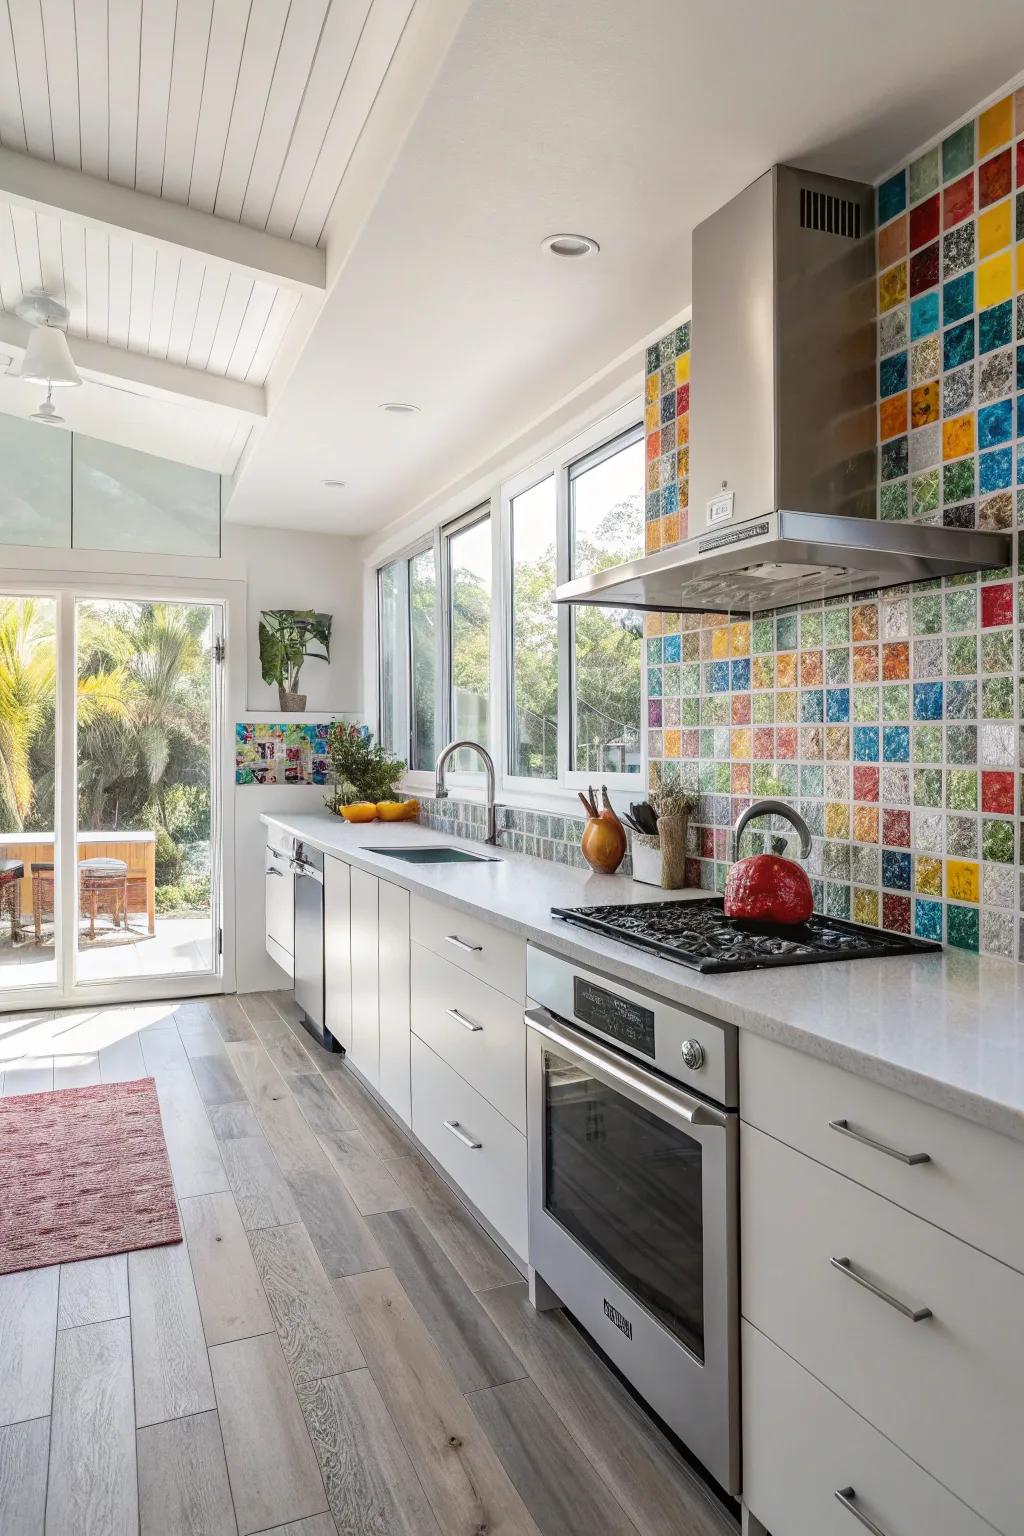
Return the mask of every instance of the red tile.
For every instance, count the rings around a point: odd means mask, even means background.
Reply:
[[[699,829],[699,852],[701,857],[707,859],[713,857],[714,849],[714,828],[703,827]]]
[[[890,931],[906,934],[910,933],[911,902],[908,896],[884,892],[882,902],[882,927]]]
[[[853,797],[855,801],[866,802],[877,802],[879,797],[879,771],[877,767],[868,765],[858,764],[853,767]]]
[[[687,383],[678,387],[676,391],[676,409],[677,417],[686,413],[689,409],[690,385]]]
[[[982,811],[1011,816],[1014,812],[1014,774],[1009,771],[981,771]]]
[[[961,222],[974,211],[974,177],[972,171],[943,190],[943,228],[948,229]]]
[[[1008,147],[981,165],[978,171],[978,206],[982,209],[1010,194],[1012,181],[1011,152]]]
[[[911,819],[909,810],[884,810],[883,815],[882,840],[884,846],[900,848],[909,848],[911,844]]]
[[[716,828],[714,832],[714,855],[717,860],[722,861],[728,860],[731,856],[731,827],[742,810],[746,808],[750,800],[738,797],[732,800],[732,813],[730,817],[730,827]]]
[[[764,761],[772,760],[775,754],[775,730],[771,727],[756,727],[753,732],[753,756],[755,760]]]
[[[751,771],[750,764],[733,763],[732,767],[731,780],[732,794],[749,796],[751,791]]]
[[[804,687],[814,687],[821,686],[823,682],[823,657],[821,651],[813,650],[805,650],[800,653],[800,684]]]
[[[646,444],[646,454],[647,460],[652,460],[660,457],[661,445],[661,437],[660,430],[651,432],[647,435]]]
[[[797,755],[798,731],[796,727],[779,727],[776,736],[776,749],[779,759],[794,760]]]
[[[740,694],[732,694],[731,707],[731,719],[733,725],[742,725],[750,723],[751,715],[751,695],[747,693]]]
[[[680,732],[680,757],[684,760],[693,760],[699,757],[699,731],[695,729],[687,729]]]
[[[911,210],[909,217],[910,249],[914,250],[937,238],[939,231],[940,207],[939,193],[935,194]]]
[[[909,281],[909,295],[913,297],[936,285],[939,280],[940,263],[939,258],[939,245],[937,241],[912,255],[910,260]]]
[[[982,626],[986,628],[1009,625],[1013,619],[1013,588],[1010,582],[982,587],[981,595]]]
[[[882,648],[882,676],[885,681],[907,680],[910,675],[910,651],[909,642],[886,642]]]
[[[685,862],[685,881],[687,887],[699,889],[701,884],[701,863],[699,859],[693,858],[687,858]]]

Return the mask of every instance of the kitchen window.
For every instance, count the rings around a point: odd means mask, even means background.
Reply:
[[[488,509],[475,511],[444,532],[447,580],[446,607],[449,647],[449,703],[450,739],[469,739],[485,745],[489,743],[492,587],[491,521]],[[477,755],[463,751],[452,760],[452,768],[459,772],[480,772]]]

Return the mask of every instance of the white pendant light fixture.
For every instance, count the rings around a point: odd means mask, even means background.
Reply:
[[[44,386],[47,391],[46,398],[31,419],[62,425],[65,419],[57,413],[52,396],[54,388],[81,386],[83,381],[75,366],[65,333],[60,327],[67,324],[69,312],[64,305],[44,294],[32,294],[18,306],[18,314],[32,325],[28,344],[21,361],[18,376],[26,382]]]

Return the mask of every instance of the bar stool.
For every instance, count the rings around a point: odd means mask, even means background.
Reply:
[[[14,859],[1,859],[0,864],[0,922],[6,914],[10,922],[10,939],[13,946],[21,937],[21,884],[24,874],[24,863]]]
[[[53,918],[54,896],[54,866],[52,862],[32,862],[30,868],[32,887],[32,902],[35,937],[36,944],[42,943],[42,921],[48,915]]]
[[[121,922],[127,928],[127,862],[116,859],[98,857],[80,861],[79,870],[81,911],[89,915],[89,939],[95,939],[96,916],[101,907],[110,916],[115,929]]]

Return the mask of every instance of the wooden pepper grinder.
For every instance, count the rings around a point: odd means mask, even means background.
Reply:
[[[611,874],[615,872],[624,858],[627,848],[627,841],[624,827],[612,808],[606,787],[602,786],[602,808],[600,812],[591,786],[586,797],[581,791],[579,797],[588,813],[588,819],[581,838],[581,850],[587,862],[595,872]]]

